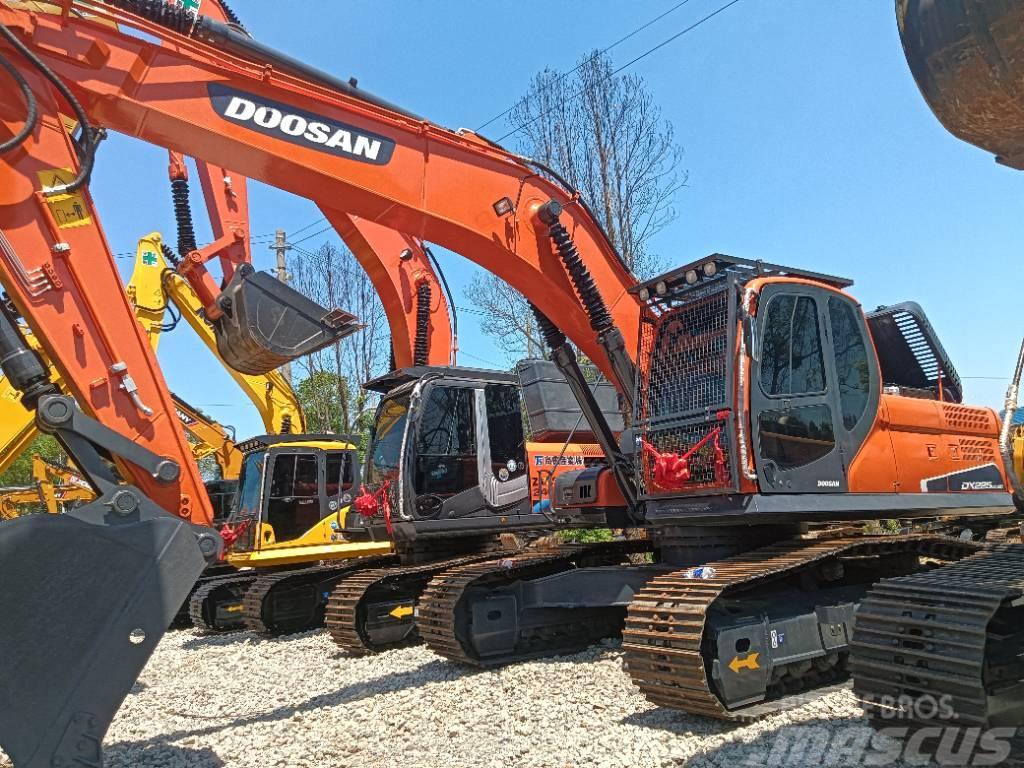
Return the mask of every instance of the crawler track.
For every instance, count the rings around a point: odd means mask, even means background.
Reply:
[[[331,592],[326,609],[326,625],[333,640],[351,654],[360,655],[398,646],[412,644],[419,641],[415,612],[421,596],[430,580],[444,571],[483,561],[519,556],[519,552],[491,552],[406,567],[376,569],[358,572],[340,582]]]
[[[850,662],[855,691],[869,714],[878,725],[908,724],[935,725],[937,718],[948,724],[971,726],[1021,725],[1024,710],[1024,545],[999,545],[967,559],[924,573],[882,581],[872,589],[858,610]]]
[[[767,699],[730,711],[713,688],[711,674],[713,645],[705,618],[719,599],[736,597],[742,591],[834,559],[913,554],[944,559],[958,559],[978,550],[976,545],[929,535],[894,537],[855,537],[814,541],[800,540],[783,542],[708,564],[715,576],[706,579],[689,577],[684,569],[654,579],[635,597],[628,611],[623,639],[627,672],[652,703],[718,719],[745,722],[803,703],[807,691],[835,684],[846,677],[842,656],[821,659],[798,680],[789,680],[770,691]]]
[[[200,583],[192,593],[189,600],[189,615],[193,627],[208,632],[231,632],[245,629],[242,601],[246,588],[257,578],[254,573],[236,573],[230,575],[213,577]]]
[[[468,604],[474,590],[489,590],[512,584],[518,581],[545,577],[577,567],[612,565],[627,562],[630,554],[646,550],[650,543],[641,540],[604,543],[592,545],[567,545],[535,550],[513,556],[453,568],[440,574],[430,581],[420,600],[417,621],[420,634],[428,646],[438,654],[459,662],[482,667],[495,666],[527,659],[573,652],[621,631],[622,621],[621,613],[611,610],[583,610],[570,622],[549,624],[524,630],[513,653],[484,658],[464,638],[470,619]]]
[[[397,563],[397,556],[386,556],[360,558],[294,570],[271,573],[258,576],[246,590],[243,603],[244,627],[259,634],[275,635],[288,634],[322,626],[327,595],[340,580],[363,569],[373,569]]]

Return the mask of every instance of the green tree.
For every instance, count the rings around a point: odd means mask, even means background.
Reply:
[[[38,454],[51,463],[67,464],[68,460],[65,452],[56,439],[51,436],[41,434],[36,436],[26,449],[0,477],[0,486],[24,486],[32,483],[32,460],[33,454]]]
[[[311,432],[327,432],[340,433],[346,430],[346,408],[348,397],[348,383],[345,377],[327,369],[313,372],[297,383],[296,392],[306,417],[307,427]]]

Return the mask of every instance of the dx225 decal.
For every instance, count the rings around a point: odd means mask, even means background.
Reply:
[[[921,480],[921,491],[934,493],[982,491],[1004,491],[1003,477],[995,464],[991,463],[935,477]]]
[[[389,138],[282,103],[276,102],[217,83],[212,83],[207,87],[213,109],[224,119],[244,126],[259,133],[337,156],[377,165],[387,164],[391,159],[396,143]]]

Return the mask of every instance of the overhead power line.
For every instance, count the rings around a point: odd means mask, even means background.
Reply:
[[[327,221],[327,217],[322,217],[317,220],[298,229],[291,233],[293,236],[311,228],[312,227],[323,222]]]
[[[305,241],[317,236],[325,233],[332,230],[334,228],[330,225],[326,227],[311,234],[297,240],[291,242],[290,245],[294,246]]]
[[[690,0],[683,0],[659,15],[633,30],[624,36],[597,52],[591,57],[577,65],[574,69],[560,75],[556,79],[556,83],[582,68],[586,64],[595,59],[636,35],[690,2]],[[514,104],[476,128],[477,133],[492,123],[506,115],[514,109],[516,105]]]
[[[611,78],[660,49],[695,29],[739,2],[741,0],[730,0],[730,1],[687,27],[666,39],[614,70],[597,82],[604,82]],[[498,144],[534,123],[551,112],[554,108],[541,113],[524,123],[516,127],[498,139]],[[569,96],[565,103],[571,102],[584,93],[582,89]]]

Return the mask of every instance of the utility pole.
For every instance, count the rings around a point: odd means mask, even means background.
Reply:
[[[292,247],[286,243],[286,234],[284,230],[277,230],[275,234],[275,242],[269,247],[276,252],[276,277],[283,283],[287,285],[291,280],[291,276],[287,269],[286,256],[286,252]],[[291,363],[286,363],[281,367],[280,371],[291,386],[293,384],[292,377]]]

